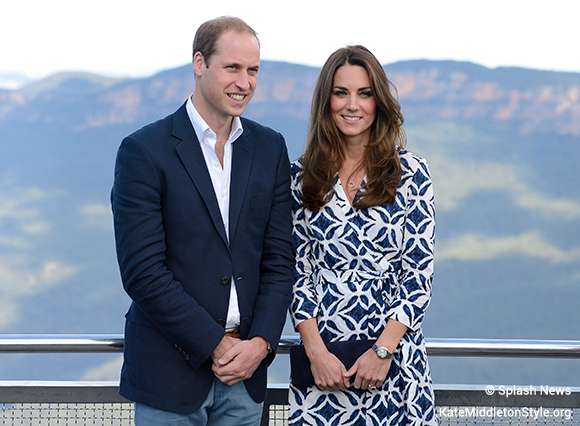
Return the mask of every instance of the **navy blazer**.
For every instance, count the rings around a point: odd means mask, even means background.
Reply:
[[[124,139],[118,151],[111,199],[113,212],[117,253],[123,286],[133,301],[126,316],[124,359],[119,392],[128,399],[159,409],[181,413],[192,413],[202,404],[214,379],[210,355],[223,338],[231,285],[231,277],[235,277],[241,318],[240,331],[242,340],[260,336],[266,339],[276,351],[290,301],[293,278],[294,255],[291,219],[290,169],[286,145],[282,135],[253,121],[242,118],[243,134],[233,143],[230,206],[230,243],[227,238],[216,197],[202,151],[184,105],[173,114],[143,128]],[[254,400],[260,402],[265,399],[268,364],[272,361],[274,354],[268,356],[245,385]]]

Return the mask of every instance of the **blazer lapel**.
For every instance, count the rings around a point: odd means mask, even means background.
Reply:
[[[234,236],[242,205],[245,198],[246,190],[252,164],[254,145],[250,140],[249,136],[250,132],[245,129],[243,133],[233,144],[230,193],[230,237],[233,238]]]
[[[203,199],[209,211],[210,215],[215,227],[226,244],[229,245],[219,207],[204,157],[197,137],[189,119],[185,106],[184,104],[174,115],[174,119],[173,136],[182,140],[176,147],[176,151],[199,193]]]

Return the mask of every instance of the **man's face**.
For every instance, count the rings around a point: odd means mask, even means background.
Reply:
[[[252,34],[240,33],[232,30],[223,34],[218,41],[216,53],[210,58],[209,65],[201,53],[196,53],[193,63],[196,76],[196,89],[194,97],[194,106],[210,127],[223,125],[233,117],[242,115],[256,88],[260,58],[259,46],[256,38]]]

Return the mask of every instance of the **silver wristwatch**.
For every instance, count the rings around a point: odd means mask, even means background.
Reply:
[[[378,346],[375,344],[373,344],[372,348],[380,359],[391,359],[393,356],[393,354],[389,352],[387,348],[383,346]]]

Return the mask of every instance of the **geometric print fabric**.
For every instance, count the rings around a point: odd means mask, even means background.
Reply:
[[[437,424],[432,386],[421,324],[430,301],[433,270],[433,253],[435,233],[433,188],[426,160],[401,149],[402,178],[395,201],[389,205],[362,209],[353,208],[348,201],[338,177],[330,201],[315,213],[302,207],[300,181],[301,159],[292,163],[292,181],[294,232],[296,252],[296,275],[290,312],[295,325],[307,319],[316,318],[322,339],[327,342],[378,338],[389,318],[405,324],[408,328],[395,352],[387,378],[377,390],[360,390],[352,387],[343,392],[322,391],[315,386],[300,388],[290,385],[290,404],[289,425],[366,425]]]

